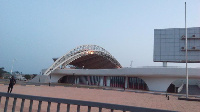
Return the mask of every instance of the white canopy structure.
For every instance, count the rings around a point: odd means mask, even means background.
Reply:
[[[60,68],[64,69],[68,64],[73,65],[80,68],[91,69],[107,69],[120,68],[122,67],[118,61],[107,51],[103,48],[99,46],[95,45],[83,45],[73,49],[66,54],[62,56],[54,62],[52,66],[47,69],[44,74],[44,75],[48,75],[56,69],[60,67]]]

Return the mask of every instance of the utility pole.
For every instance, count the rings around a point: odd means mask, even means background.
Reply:
[[[187,47],[187,33],[186,20],[186,1],[185,3],[185,40],[186,38],[185,43],[185,48],[186,52],[185,52],[186,66],[186,98],[188,98],[188,64],[187,66],[188,62],[188,58]]]

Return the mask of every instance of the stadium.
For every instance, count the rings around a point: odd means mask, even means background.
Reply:
[[[108,51],[101,47],[96,45],[82,45],[75,48],[68,52],[64,55],[59,58],[53,58],[54,62],[49,68],[42,71],[42,74],[49,77],[49,82],[54,83],[67,83],[72,84],[95,85],[100,86],[113,87],[144,90],[170,92],[179,93],[184,90],[185,80],[185,68],[175,67],[168,67],[167,62],[183,63],[184,59],[183,57],[185,52],[183,48],[184,36],[184,28],[172,28],[170,29],[154,29],[154,62],[163,62],[163,66],[157,67],[153,67],[127,68],[123,68],[121,65]],[[198,48],[197,44],[199,41],[200,28],[198,27],[196,28],[188,28],[189,32],[188,35],[189,41],[191,41],[190,45],[191,49],[188,49],[189,53],[189,59],[191,63],[199,62],[198,56],[200,57]],[[200,74],[199,76],[200,70],[199,68],[188,68],[189,78],[189,84],[191,88],[199,89],[200,85]],[[196,41],[194,44],[192,43],[195,39]],[[171,50],[164,48],[169,48],[170,46]],[[180,59],[176,57],[182,58]]]

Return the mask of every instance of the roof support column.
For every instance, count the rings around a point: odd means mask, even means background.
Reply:
[[[94,82],[94,76],[91,76],[91,85],[94,85],[95,80]]]
[[[76,84],[79,84],[79,76],[77,76],[76,79]]]
[[[125,76],[125,88],[128,88],[128,76]]]
[[[107,81],[106,84],[108,85],[105,85],[110,87],[110,76],[107,76],[106,81]]]
[[[90,76],[87,76],[88,81],[88,85],[92,85],[91,84]]]
[[[100,76],[100,86],[103,86],[103,80],[104,76]]]

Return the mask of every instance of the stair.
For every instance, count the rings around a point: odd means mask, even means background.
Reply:
[[[196,85],[189,85],[188,88],[188,94],[191,95],[200,95],[200,88]],[[181,94],[185,94],[186,92],[186,86],[185,84],[181,92],[179,93]]]
[[[49,77],[45,75],[38,75],[31,80],[29,82],[42,83],[48,83],[49,81]]]

